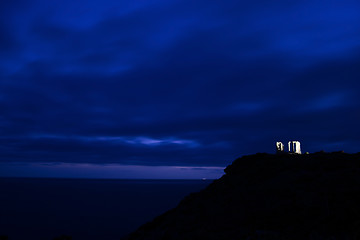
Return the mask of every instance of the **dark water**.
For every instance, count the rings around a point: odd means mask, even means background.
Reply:
[[[196,192],[206,187],[212,181],[190,180],[121,180],[45,179],[0,178],[0,235],[9,235],[9,240],[22,240],[26,239],[51,240],[55,237],[63,234],[72,236],[73,240],[107,240],[118,239],[134,230],[142,224],[152,219],[156,216],[176,206],[183,197],[192,192]]]

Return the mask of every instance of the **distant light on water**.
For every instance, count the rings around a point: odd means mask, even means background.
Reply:
[[[68,163],[0,163],[0,177],[34,177],[57,178],[93,178],[116,179],[216,179],[222,176],[223,174],[224,167],[204,166],[144,166],[140,165],[100,164]]]

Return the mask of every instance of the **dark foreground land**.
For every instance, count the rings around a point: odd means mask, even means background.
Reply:
[[[295,240],[300,239],[332,239],[351,240],[360,239],[360,154],[348,154],[340,152],[332,153],[319,153],[300,155],[294,155],[286,154],[282,155],[260,154],[245,156],[236,160],[225,169],[225,175],[211,184],[205,189],[197,193],[191,194],[181,201],[177,207],[156,218],[152,221],[142,226],[136,231],[124,239],[132,240],[139,239],[156,240],[167,239],[245,239],[249,240],[258,239],[276,240],[283,239]]]

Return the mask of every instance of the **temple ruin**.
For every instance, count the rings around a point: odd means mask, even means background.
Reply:
[[[277,153],[284,152],[284,144],[281,142],[276,142],[276,147]]]
[[[288,144],[289,151],[290,153],[294,153],[301,154],[300,142],[298,141],[289,141]]]
[[[288,144],[288,153],[290,153],[301,154],[301,150],[300,143],[299,141],[289,141]],[[276,142],[276,149],[277,153],[285,153],[284,150],[284,144],[281,142]]]

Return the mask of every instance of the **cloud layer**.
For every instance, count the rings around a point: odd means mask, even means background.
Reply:
[[[149,165],[191,165],[224,166],[237,156],[257,152],[272,152],[276,140],[301,140],[304,151],[333,150],[359,151],[360,93],[360,3],[351,0],[339,1],[254,1],[247,3],[231,0],[219,2],[182,0],[166,1],[71,1],[17,0],[0,4],[0,162],[38,162],[111,163]]]

